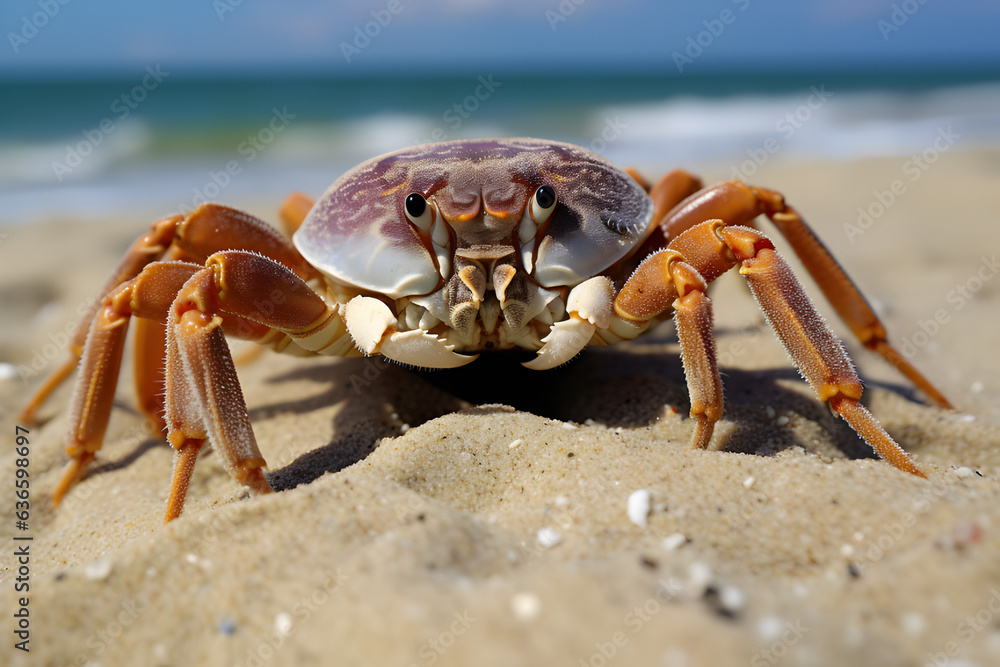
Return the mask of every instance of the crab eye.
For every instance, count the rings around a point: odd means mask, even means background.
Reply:
[[[423,230],[429,230],[434,220],[434,208],[428,205],[427,200],[420,193],[412,193],[406,197],[404,205],[405,213],[408,219],[415,225]]]
[[[531,216],[536,224],[540,224],[546,221],[551,215],[555,208],[557,201],[557,196],[555,190],[549,185],[541,185],[535,192],[531,204]]]

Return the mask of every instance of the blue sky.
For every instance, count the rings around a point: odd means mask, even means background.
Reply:
[[[362,74],[378,70],[414,74],[446,74],[485,67],[521,71],[554,72],[591,69],[677,71],[675,54],[698,53],[694,62],[699,70],[927,67],[1000,67],[1000,3],[985,0],[860,0],[805,2],[789,0],[717,0],[695,3],[637,0],[375,0],[368,2],[261,2],[257,0],[185,0],[169,3],[63,0],[9,0],[0,6],[4,43],[0,47],[0,76],[115,74],[158,63],[178,74],[319,70],[333,73]],[[367,27],[375,35],[368,43],[357,35]],[[700,53],[691,44],[700,38],[705,47]],[[380,17],[386,25],[368,24]]]

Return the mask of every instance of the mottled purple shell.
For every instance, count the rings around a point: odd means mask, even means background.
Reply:
[[[433,260],[412,229],[404,213],[404,198],[413,191],[432,197],[445,220],[475,217],[483,212],[520,219],[537,187],[547,184],[555,188],[559,202],[550,220],[547,235],[539,247],[532,276],[543,286],[573,285],[608,268],[646,237],[654,206],[641,187],[621,169],[597,154],[569,144],[531,139],[481,139],[444,142],[412,147],[377,157],[349,170],[332,185],[317,202],[294,238],[295,245],[307,260],[338,281],[397,298],[429,293],[442,281]]]

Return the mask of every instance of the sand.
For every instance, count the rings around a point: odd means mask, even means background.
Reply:
[[[846,343],[867,384],[866,401],[877,418],[928,474],[926,481],[888,467],[818,401],[793,371],[737,275],[724,276],[712,293],[728,405],[709,452],[688,449],[692,429],[677,344],[670,323],[629,345],[589,351],[564,368],[540,374],[522,370],[506,358],[484,359],[461,371],[417,374],[370,359],[296,359],[268,353],[239,369],[256,434],[279,493],[249,498],[210,452],[199,461],[182,518],[161,526],[173,452],[150,433],[135,409],[128,363],[99,465],[54,511],[48,501],[67,460],[63,447],[69,386],[52,396],[30,433],[31,517],[30,534],[30,654],[12,649],[17,569],[12,511],[15,458],[9,445],[0,461],[0,493],[8,542],[0,559],[1,663],[16,665],[667,665],[1000,665],[1000,381],[998,307],[996,197],[1000,152],[946,153],[852,241],[846,228],[903,174],[901,157],[819,164],[768,163],[752,181],[781,190],[805,214],[884,317],[893,340],[914,346],[913,362],[960,408],[953,413],[929,406],[893,369],[849,338]],[[0,249],[0,359],[51,371],[62,357],[50,353],[131,239],[162,212],[137,210],[112,221],[62,221],[5,229]],[[45,374],[0,381],[4,443],[13,441],[17,413]],[[280,201],[234,203],[269,218]],[[848,332],[819,296],[816,301],[841,335]],[[704,170],[710,182],[728,177],[727,164]],[[634,505],[648,499],[649,514],[629,512],[630,496]]]

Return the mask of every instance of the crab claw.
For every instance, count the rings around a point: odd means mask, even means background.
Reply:
[[[452,368],[462,366],[475,360],[478,356],[461,355],[454,352],[454,347],[435,335],[419,330],[404,332],[394,331],[397,320],[386,304],[376,298],[357,296],[348,303],[344,312],[344,321],[357,347],[367,355],[378,354],[404,364],[426,368]]]
[[[570,314],[570,318],[556,323],[545,338],[536,358],[521,365],[534,370],[546,370],[560,365],[570,360],[588,344],[598,328],[605,329],[609,326],[614,296],[613,286],[608,278],[599,276],[583,282],[573,288],[567,299],[567,310]]]
[[[448,344],[442,339],[434,335],[421,330],[393,333],[383,341],[379,351],[382,355],[401,363],[424,368],[454,368],[466,365],[477,359],[479,355],[463,355],[453,352],[454,345]]]
[[[588,321],[574,317],[561,321],[555,324],[549,333],[543,340],[544,345],[538,350],[536,358],[521,365],[533,370],[546,370],[559,366],[576,356],[589,343],[597,328]]]

